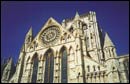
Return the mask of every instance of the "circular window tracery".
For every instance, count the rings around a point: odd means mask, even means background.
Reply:
[[[42,41],[44,45],[52,45],[53,44],[59,39],[60,35],[60,31],[59,27],[55,26],[51,26],[47,28],[42,32],[42,33],[40,37],[41,37],[41,41]]]

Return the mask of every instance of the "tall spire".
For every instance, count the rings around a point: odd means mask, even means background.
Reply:
[[[104,45],[104,49],[106,47],[113,46],[114,46],[114,45],[109,36],[107,32],[105,34]]]
[[[28,43],[32,41],[33,34],[32,31],[32,25],[26,35],[25,39],[25,43]]]
[[[80,17],[77,11],[76,12],[74,20],[75,19],[76,20],[80,18]]]
[[[31,26],[27,34],[28,35],[32,35],[32,26]]]

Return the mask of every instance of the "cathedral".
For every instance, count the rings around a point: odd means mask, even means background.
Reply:
[[[20,51],[18,60],[15,66],[14,66],[12,58],[9,58],[6,63],[2,65],[1,74],[1,82],[4,83],[129,83],[129,54],[118,56],[117,55],[115,46],[109,36],[108,33],[102,31],[100,27],[96,18],[96,13],[93,11],[89,11],[88,13],[80,15],[76,12],[75,16],[71,18],[62,20],[62,23],[57,22],[54,18],[50,17],[35,37],[33,36],[32,27],[30,28],[25,37],[25,38],[24,42]]]

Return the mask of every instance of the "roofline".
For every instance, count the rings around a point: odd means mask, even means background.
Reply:
[[[89,15],[89,13],[86,13],[79,15],[80,18],[85,17]],[[76,17],[73,17],[65,19],[65,22],[73,21],[72,20]]]
[[[118,58],[123,57],[129,57],[129,54],[123,54],[125,55],[121,55],[117,56]]]

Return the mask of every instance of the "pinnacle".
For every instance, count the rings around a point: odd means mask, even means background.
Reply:
[[[105,34],[104,45],[104,49],[106,47],[113,46],[114,46],[114,45],[109,36],[107,32]]]
[[[80,13],[76,12],[74,20],[75,19],[76,20],[80,18],[79,14]]]

